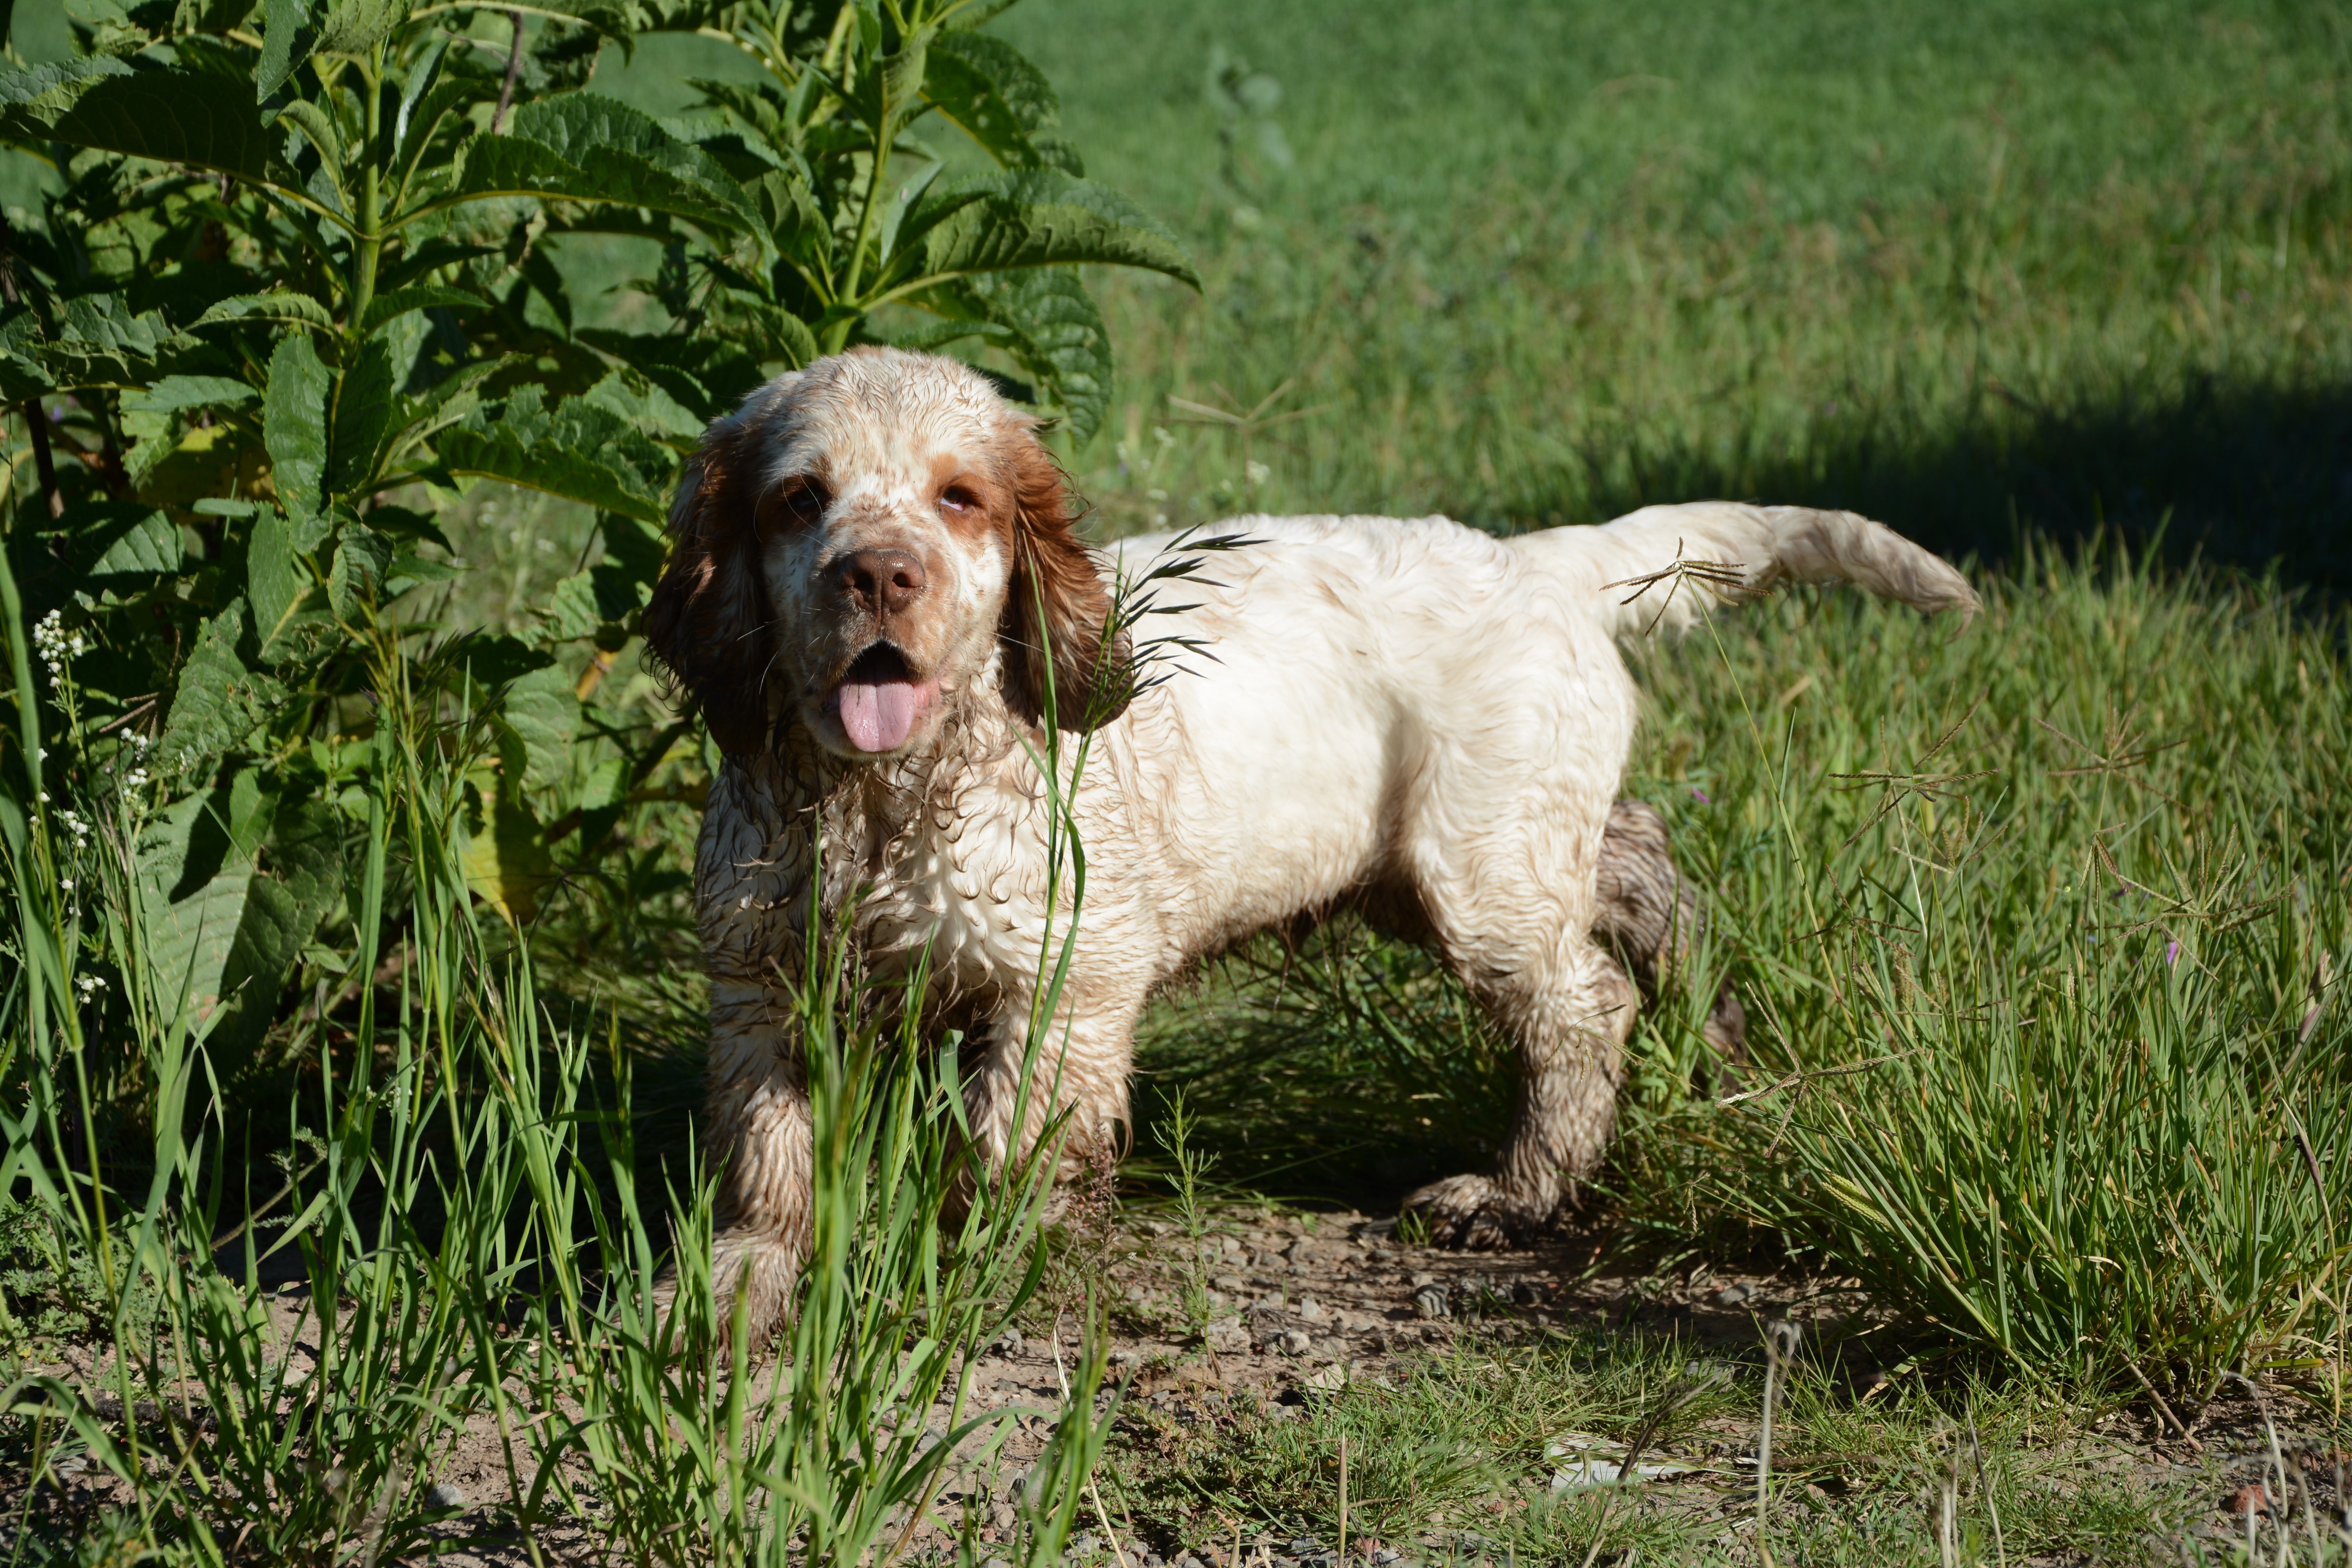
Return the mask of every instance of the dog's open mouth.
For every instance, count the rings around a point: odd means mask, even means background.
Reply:
[[[844,673],[832,700],[847,740],[860,752],[874,753],[894,752],[905,745],[929,693],[929,683],[918,682],[903,653],[888,642],[877,642],[857,657]]]

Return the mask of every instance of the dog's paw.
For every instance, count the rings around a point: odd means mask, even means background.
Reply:
[[[1517,1199],[1487,1177],[1463,1173],[1423,1186],[1405,1200],[1404,1214],[1418,1216],[1425,1224],[1433,1245],[1473,1250],[1500,1249],[1526,1244],[1540,1235],[1551,1217],[1548,1206],[1538,1213],[1536,1205]]]
[[[761,1233],[730,1230],[714,1238],[711,1275],[714,1326],[720,1342],[725,1344],[732,1327],[737,1299],[742,1297],[745,1345],[757,1357],[790,1321],[793,1286],[797,1280],[805,1249],[793,1241]]]

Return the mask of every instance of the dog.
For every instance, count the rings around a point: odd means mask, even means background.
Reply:
[[[1190,653],[1160,681],[1135,681],[1113,574],[1142,576],[1181,542],[1130,539],[1106,554],[1081,541],[1064,474],[984,375],[946,358],[865,347],[776,378],[708,429],[671,509],[672,556],[645,613],[646,640],[723,752],[699,839],[694,895],[712,991],[707,1133],[722,1163],[713,1276],[724,1301],[741,1289],[755,1335],[781,1324],[809,1241],[812,1139],[804,1064],[787,1021],[811,912],[847,919],[862,955],[883,969],[928,954],[929,987],[958,1005],[982,1047],[963,1083],[971,1134],[997,1169],[1066,1111],[1059,1174],[1101,1165],[1127,1121],[1133,1028],[1154,989],[1252,933],[1346,903],[1435,948],[1518,1045],[1517,1110],[1492,1170],[1439,1180],[1407,1199],[1441,1243],[1495,1247],[1539,1233],[1604,1153],[1633,1012],[1697,919],[1653,812],[1614,803],[1638,707],[1618,639],[1690,626],[1717,600],[1752,596],[1780,579],[1851,583],[1927,611],[1977,606],[1959,573],[1881,525],[1845,512],[1713,502],[1648,508],[1611,523],[1497,538],[1440,518],[1239,517],[1225,527],[1247,538],[1183,584]],[[1044,760],[1049,710],[1058,730],[1088,728],[1088,761],[1064,804],[1087,860],[1083,918],[1072,921],[1070,878],[1053,878]],[[1048,931],[1075,944],[1045,1047],[1055,1094],[1017,1094]],[[1737,1002],[1724,996],[1707,1030],[1720,1047],[1738,1047]]]

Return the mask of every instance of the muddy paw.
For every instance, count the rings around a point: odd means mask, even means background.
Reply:
[[[1406,1199],[1403,1212],[1419,1216],[1426,1223],[1433,1245],[1475,1250],[1505,1248],[1526,1244],[1540,1233],[1550,1217],[1549,1208],[1538,1214],[1533,1205],[1513,1198],[1487,1177],[1466,1174],[1449,1177],[1423,1187]]]
[[[716,1331],[721,1344],[728,1339],[738,1293],[743,1298],[746,1344],[755,1356],[761,1354],[789,1321],[793,1287],[799,1273],[804,1248],[787,1240],[758,1233],[728,1231],[714,1239],[711,1274]]]

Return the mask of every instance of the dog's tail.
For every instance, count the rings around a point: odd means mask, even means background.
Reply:
[[[1580,593],[1590,592],[1601,603],[1618,637],[1686,629],[1717,604],[1756,598],[1781,579],[1820,584],[1847,582],[1929,613],[1956,607],[1971,620],[1980,604],[1964,577],[1947,563],[1880,524],[1851,512],[1711,501],[1648,507],[1601,527],[1556,529],[1510,542]]]

